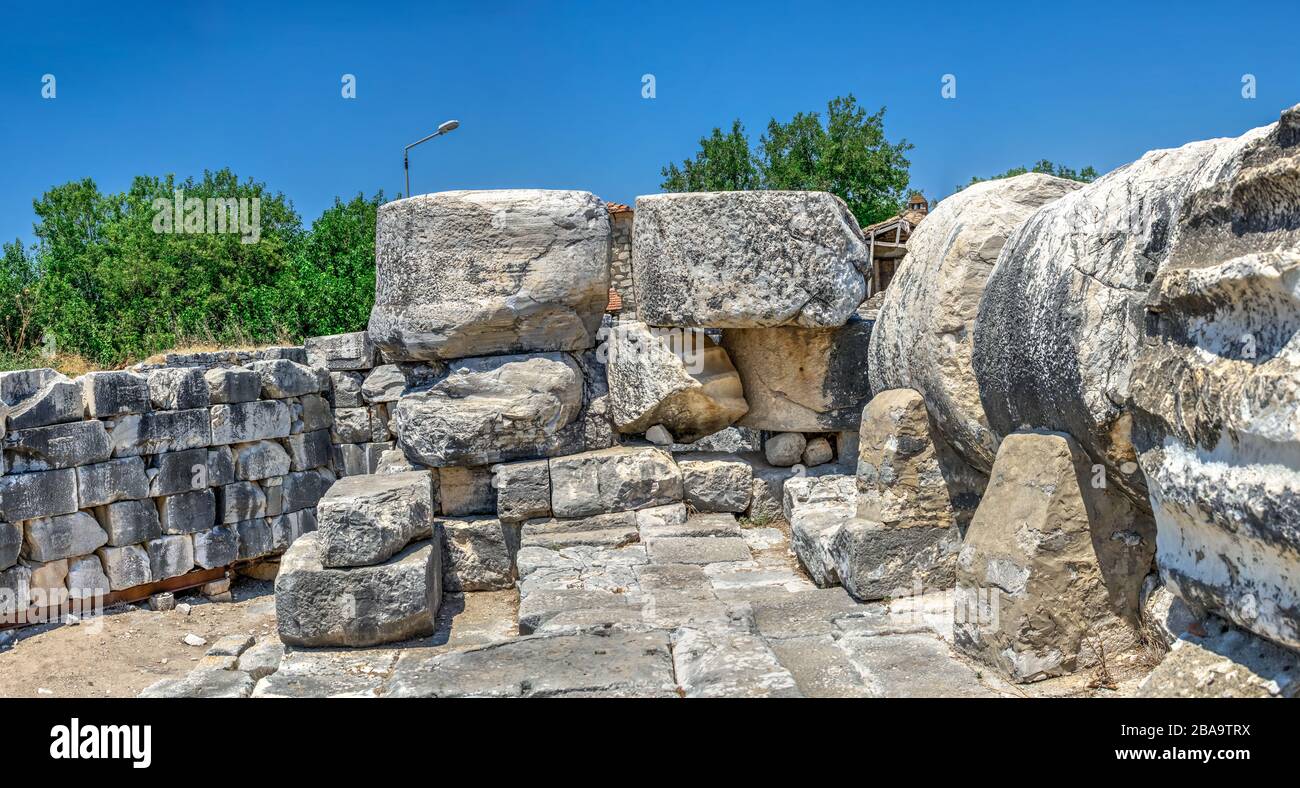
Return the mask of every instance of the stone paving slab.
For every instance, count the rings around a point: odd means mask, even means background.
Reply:
[[[836,642],[860,673],[873,695],[881,697],[998,697],[997,693],[985,686],[974,669],[954,655],[950,647],[930,634],[898,634],[863,637],[841,637]]]
[[[430,657],[402,655],[382,695],[389,697],[550,697],[572,695],[606,697],[675,697],[677,693],[668,634],[661,632],[557,635],[535,635],[465,651]]]
[[[852,698],[871,697],[873,693],[861,674],[847,655],[829,635],[815,635],[780,639],[772,638],[767,641],[781,664],[791,672],[801,693],[808,697],[823,697]]]
[[[737,537],[713,536],[715,537],[676,537],[656,538],[648,543],[648,551],[651,561],[655,563],[708,564],[722,562],[750,560],[752,556],[743,538]]]
[[[742,530],[734,515],[727,513],[693,514],[683,523],[654,521],[649,523],[643,521],[640,527],[640,533],[642,541],[651,542],[662,538],[685,537],[743,537]]]
[[[717,632],[691,627],[685,627],[674,631],[672,657],[677,681],[685,697],[799,697],[800,693],[793,676],[779,661],[776,655],[763,638],[752,634]]]

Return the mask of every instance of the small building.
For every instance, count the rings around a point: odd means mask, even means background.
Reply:
[[[899,215],[863,228],[863,234],[869,245],[869,254],[871,262],[871,272],[867,295],[868,299],[884,291],[893,277],[898,263],[906,253],[906,244],[913,229],[928,215],[929,203],[920,193],[912,193],[906,207]]]
[[[606,202],[610,216],[612,239],[609,301],[606,311],[615,314],[621,314],[626,318],[634,318],[637,306],[631,259],[632,235],[634,213],[633,208],[626,204]]]

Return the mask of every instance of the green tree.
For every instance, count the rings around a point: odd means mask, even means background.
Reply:
[[[743,125],[739,119],[733,121],[731,132],[724,135],[720,128],[714,128],[711,135],[700,139],[700,151],[691,159],[684,160],[681,167],[671,163],[660,171],[664,179],[660,188],[668,192],[707,191],[738,191],[762,188],[758,164],[751,152]]]
[[[1092,166],[1088,166],[1076,172],[1073,168],[1057,164],[1042,158],[1031,167],[1016,167],[1009,169],[1003,173],[985,178],[973,176],[967,186],[984,181],[1013,177],[1031,172],[1047,174],[1063,178],[1089,183],[1098,178],[1098,173]],[[958,186],[957,191],[965,187]]]
[[[0,258],[0,349],[12,354],[21,351],[29,346],[30,335],[36,328],[33,324],[35,306],[33,289],[37,282],[36,262],[19,240],[3,245],[3,254]]]
[[[711,136],[700,140],[700,149],[692,159],[664,167],[661,188],[668,192],[772,189],[828,191],[842,198],[863,226],[891,217],[898,211],[909,183],[907,153],[913,146],[904,140],[893,144],[886,138],[883,127],[885,108],[868,115],[851,94],[828,101],[825,118],[818,112],[798,113],[786,124],[773,119],[753,151],[740,121],[734,120],[729,135],[715,127]]]
[[[863,227],[894,216],[905,198],[909,181],[907,152],[914,147],[905,140],[890,144],[884,132],[885,107],[868,116],[851,95],[832,99],[828,104],[825,120],[817,113],[798,113],[788,124],[771,120],[759,144],[764,187],[771,189],[828,191],[843,199]]]

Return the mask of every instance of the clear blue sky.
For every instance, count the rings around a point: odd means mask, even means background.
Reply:
[[[946,196],[957,183],[1043,158],[1106,171],[1153,149],[1206,137],[1232,135],[1275,120],[1281,108],[1300,102],[1300,10],[1295,2],[1253,2],[1221,7],[1179,1],[1161,9],[1095,1],[1067,10],[1048,3],[990,4],[815,2],[416,3],[390,8],[377,3],[6,3],[0,37],[0,239],[31,238],[32,200],[54,184],[89,176],[105,191],[123,190],[134,174],[192,174],[227,166],[285,193],[308,223],[338,195],[402,191],[401,148],[452,116],[463,128],[413,152],[413,190],[514,187],[582,188],[619,202],[657,191],[663,164],[692,154],[700,136],[738,116],[756,137],[769,118],[822,108],[830,97],[852,91],[866,107],[888,106],[886,133],[914,142],[912,182],[929,196]],[[1247,72],[1257,77],[1258,99],[1241,99],[1241,78]],[[344,73],[357,75],[357,100],[339,97]],[[957,99],[941,99],[941,77],[957,76]],[[57,78],[57,99],[41,99],[42,74]],[[657,78],[657,98],[641,98],[641,76]]]

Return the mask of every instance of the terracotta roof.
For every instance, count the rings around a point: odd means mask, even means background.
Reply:
[[[625,204],[606,201],[607,210],[612,214],[623,213],[629,213],[633,212],[633,208]]]

